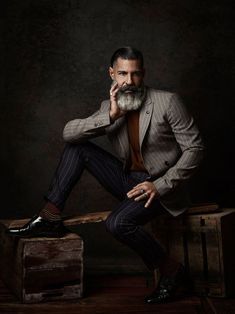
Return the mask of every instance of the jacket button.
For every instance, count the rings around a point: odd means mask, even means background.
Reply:
[[[146,114],[149,114],[151,112],[148,110],[147,109]]]
[[[170,165],[168,161],[165,161],[165,165],[168,166]]]

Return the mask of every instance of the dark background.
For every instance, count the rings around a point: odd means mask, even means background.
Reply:
[[[0,218],[18,218],[31,216],[43,206],[43,196],[49,184],[63,147],[62,130],[68,120],[78,117],[85,117],[97,110],[102,100],[108,98],[110,82],[107,71],[111,54],[119,47],[129,45],[134,46],[143,51],[146,68],[146,83],[152,87],[178,92],[195,118],[203,136],[207,149],[206,157],[203,165],[191,183],[192,200],[196,202],[217,202],[222,206],[234,206],[235,185],[234,180],[234,157],[235,115],[232,84],[232,56],[234,52],[232,45],[232,1],[207,1],[189,0],[175,1],[87,0],[14,0],[5,2],[1,15],[2,34],[1,39],[1,89],[3,97],[1,103],[1,178],[2,188]],[[110,265],[110,257],[122,266],[130,260],[138,266],[141,262],[130,252],[106,235],[103,224],[80,228],[88,244],[87,253],[93,262],[97,257],[104,264]],[[80,213],[112,209],[116,202],[87,172],[73,192],[67,204],[65,214]],[[106,139],[102,137],[94,141],[112,152]]]

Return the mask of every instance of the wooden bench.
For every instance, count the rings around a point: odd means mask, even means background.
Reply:
[[[96,223],[100,222],[105,221],[108,216],[111,212],[112,211],[104,211],[102,212],[96,212],[90,213],[83,215],[74,216],[69,218],[65,218],[64,221],[64,225],[68,227],[86,223]],[[220,210],[218,205],[214,203],[206,203],[208,204],[202,203],[204,204],[198,204],[192,207],[187,211],[187,215],[193,215],[203,213],[210,213],[215,212]],[[31,219],[29,218],[25,218],[27,219],[7,220],[0,220],[0,223],[3,223],[7,228],[11,228],[23,226],[25,224]]]
[[[1,254],[0,265],[1,277],[6,284],[18,297],[23,303],[28,303],[52,300],[81,298],[83,290],[83,241],[77,234],[71,233],[62,238],[35,238],[27,239],[10,237],[5,234],[6,228],[23,226],[29,219],[20,220],[0,220],[0,250]],[[197,205],[190,208],[186,215],[176,218],[162,216],[151,223],[153,233],[171,255],[183,263],[192,275],[196,292],[209,294],[215,296],[225,296],[234,292],[234,258],[229,261],[227,252],[230,242],[229,231],[234,237],[235,210],[229,210],[221,211],[215,203]],[[111,211],[104,211],[64,219],[65,226],[70,227],[85,223],[96,223],[105,221]]]

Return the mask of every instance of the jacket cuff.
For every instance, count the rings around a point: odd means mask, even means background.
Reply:
[[[101,113],[96,117],[94,119],[94,125],[95,129],[97,126],[97,128],[101,127],[105,127],[111,124],[111,120],[110,118],[109,111],[103,113]]]
[[[166,194],[171,191],[171,187],[169,186],[164,178],[165,177],[161,177],[156,180],[152,182],[155,186],[160,196],[164,196]]]

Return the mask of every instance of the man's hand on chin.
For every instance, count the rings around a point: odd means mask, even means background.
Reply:
[[[122,116],[126,114],[126,111],[120,109],[117,104],[117,93],[120,88],[116,82],[111,88],[110,91],[110,116],[111,122],[113,122]]]
[[[128,198],[134,198],[135,201],[146,200],[145,206],[146,208],[149,207],[153,200],[158,198],[159,196],[159,194],[155,186],[152,182],[146,181],[143,182],[137,185],[131,190],[127,193]]]

